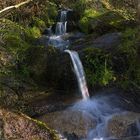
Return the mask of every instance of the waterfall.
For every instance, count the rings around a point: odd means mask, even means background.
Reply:
[[[48,44],[55,47],[61,49],[59,50],[63,50],[66,49],[69,45],[69,40],[65,40],[61,37],[66,34],[67,30],[67,12],[66,10],[62,10],[61,12],[60,10],[60,16],[57,23],[56,24],[55,29],[55,33],[51,36],[49,38]]]
[[[57,22],[55,31],[55,35],[57,35],[57,36],[65,34],[67,29],[67,22],[62,23],[64,22]]]
[[[64,22],[67,21],[67,11],[61,11],[60,20],[60,22]]]
[[[75,51],[65,50],[65,52],[69,54],[72,60],[72,61],[74,68],[78,83],[79,87],[79,89],[82,94],[83,99],[88,99],[89,98],[89,94],[86,81],[85,76],[85,74],[82,63],[77,52]]]
[[[60,12],[60,17],[58,21],[60,21],[56,23],[55,34],[56,35],[50,36],[49,41],[49,45],[55,46],[56,47],[60,49],[61,50],[62,50],[66,49],[69,45],[69,40],[64,40],[60,37],[65,34],[67,30],[67,12],[69,11],[63,10]],[[66,50],[64,51],[67,52],[70,56],[72,60],[73,65],[75,70],[75,72],[77,79],[80,91],[82,93],[83,99],[87,99],[89,98],[89,94],[86,81],[85,76],[85,75],[82,63],[81,63],[78,53],[74,51]]]
[[[61,11],[60,16],[60,22],[57,22],[55,31],[55,35],[58,35],[56,36],[61,35],[62,35],[66,33],[67,29],[67,11]]]

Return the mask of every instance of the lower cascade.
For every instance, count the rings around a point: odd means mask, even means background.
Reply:
[[[65,52],[69,54],[71,58],[74,68],[74,69],[77,79],[80,91],[82,94],[83,99],[88,99],[89,98],[89,94],[86,81],[84,69],[81,61],[77,52],[75,51],[65,50]]]

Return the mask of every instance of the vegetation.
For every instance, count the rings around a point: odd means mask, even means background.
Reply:
[[[111,55],[107,53],[100,49],[96,48],[88,48],[90,49],[86,49],[84,50],[85,56],[85,58],[83,60],[86,73],[88,82],[91,87],[96,85],[97,86],[104,86],[108,85],[112,80],[113,82],[115,78],[112,70],[111,63]]]

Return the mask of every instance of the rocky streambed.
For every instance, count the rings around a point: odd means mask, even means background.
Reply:
[[[102,94],[99,95],[94,97],[86,101],[83,100],[74,102],[68,107],[62,110],[56,111],[51,112],[37,118],[39,120],[47,124],[50,128],[55,130],[63,136],[68,140],[139,140],[140,138],[139,136],[140,132],[140,113],[136,112],[133,111],[133,107],[128,105],[133,103],[130,100],[126,101],[122,98],[113,94],[104,95]]]

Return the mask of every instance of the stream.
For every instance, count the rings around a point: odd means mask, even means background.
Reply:
[[[76,76],[79,89],[80,92],[82,96],[82,100],[73,103],[72,107],[69,107],[65,110],[69,112],[68,118],[72,115],[76,120],[76,116],[73,115],[77,113],[71,114],[71,111],[80,112],[85,116],[82,117],[90,116],[89,118],[95,122],[96,122],[96,126],[93,128],[89,127],[88,131],[84,137],[80,138],[75,137],[66,135],[65,140],[78,140],[76,139],[83,140],[136,140],[133,138],[131,139],[119,139],[118,136],[122,134],[124,138],[126,137],[130,138],[132,136],[137,136],[136,139],[137,140],[140,140],[140,137],[138,137],[140,134],[140,122],[135,115],[131,114],[129,118],[129,112],[123,108],[119,107],[120,102],[120,98],[117,96],[113,94],[106,96],[98,96],[90,97],[90,93],[89,93],[86,81],[86,78],[83,66],[81,61],[76,51],[68,50],[69,44],[70,46],[70,41],[68,40],[64,40],[63,37],[68,34],[67,33],[67,10],[62,10],[61,13],[59,20],[56,24],[55,34],[51,33],[48,44],[53,46],[69,54],[74,68],[74,72]],[[64,117],[68,117],[63,115],[61,119],[58,117],[54,117],[55,120],[49,122],[51,127],[53,128],[63,135],[64,135],[63,131],[60,127],[64,127],[66,132],[68,128],[65,128],[65,123],[69,123],[70,120],[66,121]],[[120,121],[120,126],[116,125],[116,131],[115,128],[110,129],[109,127],[113,122],[114,121],[114,125],[111,127],[115,127],[115,121]],[[133,126],[131,128],[131,118],[134,118]],[[43,116],[39,118],[42,122],[45,120],[44,116]],[[78,130],[79,129],[82,129],[86,126],[79,126]],[[63,123],[61,126],[59,126],[59,121]],[[78,121],[76,125],[75,123],[75,129],[77,129]],[[121,118],[122,119],[118,119],[114,120],[115,117]],[[60,111],[60,114],[66,113]],[[52,116],[56,116],[57,112],[55,115],[53,113]],[[67,127],[71,127],[70,123]],[[124,127],[128,127],[128,129],[126,128]],[[70,133],[72,132],[68,132],[66,133]]]

